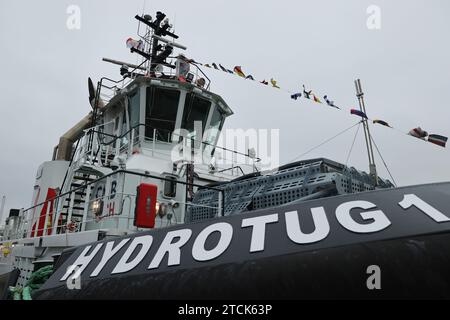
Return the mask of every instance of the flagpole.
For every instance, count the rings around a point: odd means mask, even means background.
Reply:
[[[370,176],[374,179],[374,184],[376,187],[378,183],[378,179],[377,172],[374,157],[372,142],[369,127],[368,120],[363,118],[363,123],[364,133],[366,144],[369,162],[369,168]],[[364,94],[362,90],[360,79],[355,80],[356,93],[359,103],[360,111],[367,115],[364,99]]]

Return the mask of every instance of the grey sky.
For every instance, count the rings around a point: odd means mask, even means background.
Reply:
[[[303,83],[321,95],[327,94],[341,106],[357,106],[353,82],[359,76],[362,80],[369,115],[386,120],[403,132],[419,125],[430,133],[450,135],[450,109],[448,96],[450,80],[450,47],[447,34],[450,29],[450,1],[424,0],[266,1],[162,1],[146,0],[146,12],[153,15],[156,10],[164,11],[174,24],[180,42],[188,47],[187,55],[199,61],[221,63],[229,68],[238,65],[259,80],[275,77],[282,88],[296,91]],[[125,47],[125,39],[136,34],[137,23],[132,16],[142,12],[144,0],[132,1],[0,1],[0,66],[3,76],[0,80],[0,136],[1,146],[0,169],[0,195],[7,195],[6,207],[29,207],[36,170],[40,163],[51,158],[52,150],[61,135],[90,110],[87,97],[87,77],[91,76],[96,81],[102,76],[119,77],[118,68],[100,61],[104,57],[136,62],[136,58]],[[211,71],[212,89],[223,96],[236,113],[226,123],[227,128],[280,128],[281,163],[287,162],[357,121],[354,116],[303,100],[292,101],[286,93],[223,73]],[[382,127],[372,127],[373,135],[398,183],[404,185],[450,180],[450,151]],[[324,156],[344,163],[355,131],[351,132],[309,154],[305,158]],[[361,133],[348,164],[367,171],[367,157]],[[67,8],[72,3],[81,8],[81,30],[71,30],[66,28]],[[366,9],[371,3],[381,8],[381,30],[368,30]],[[383,165],[378,161],[380,176],[388,177]]]

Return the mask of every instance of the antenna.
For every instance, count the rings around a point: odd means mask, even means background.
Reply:
[[[144,14],[142,16],[136,15],[134,18],[147,27],[146,34],[140,38],[147,44],[143,48],[139,46],[131,46],[131,52],[139,54],[148,62],[147,67],[147,73],[150,74],[153,72],[161,65],[174,69],[176,67],[166,63],[166,59],[172,54],[174,47],[175,47],[185,50],[186,47],[163,38],[164,36],[168,36],[174,39],[180,38],[177,35],[170,31],[172,26],[169,22],[169,20],[164,13],[157,11],[155,16],[153,19],[150,15]],[[165,46],[158,43],[160,42],[164,42]]]
[[[134,17],[138,22],[137,36],[141,39],[137,40],[130,37],[126,41],[126,46],[130,49],[131,53],[135,53],[142,58],[142,62],[134,64],[112,59],[103,58],[103,61],[121,66],[120,73],[124,79],[129,78],[133,79],[140,76],[154,76],[158,73],[166,77],[165,70],[170,69],[176,69],[178,70],[181,58],[177,57],[177,64],[172,64],[172,59],[169,63],[166,60],[173,57],[172,55],[175,49],[186,50],[187,47],[173,40],[179,38],[172,30],[173,25],[169,23],[169,20],[163,12],[157,11],[155,17],[143,13],[141,16],[135,15]],[[168,78],[174,73],[170,70]],[[145,31],[140,32],[143,26]],[[187,61],[183,63],[191,63],[191,61]],[[164,38],[166,36],[170,37],[171,39]],[[134,69],[131,72],[128,68]],[[145,11],[145,1],[143,9]]]
[[[146,0],[143,0],[142,15],[144,15],[146,7]]]
[[[369,162],[369,172],[374,182],[374,186],[378,186],[378,179],[376,167],[375,163],[371,137],[369,128],[368,119],[363,119],[363,123],[364,133],[366,144]],[[356,95],[358,99],[359,103],[360,110],[366,114],[366,111],[364,99],[364,94],[362,90],[361,83],[360,79],[355,80]]]

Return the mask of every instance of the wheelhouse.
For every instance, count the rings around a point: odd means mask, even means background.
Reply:
[[[103,116],[101,121],[104,143],[115,140],[118,136],[122,148],[128,146],[133,139],[133,146],[138,145],[145,148],[147,143],[157,143],[157,149],[168,149],[164,147],[179,143],[184,139],[195,141],[196,145],[202,144],[204,149],[209,148],[212,156],[213,152],[226,118],[234,113],[232,111],[220,96],[198,87],[193,84],[164,79],[151,79],[142,77],[135,80],[124,89],[119,91],[103,110]]]

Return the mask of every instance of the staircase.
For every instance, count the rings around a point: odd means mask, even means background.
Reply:
[[[58,224],[60,225],[58,233],[72,232],[81,231],[81,228],[88,218],[87,216],[89,201],[87,194],[90,193],[90,186],[86,186],[86,184],[98,178],[98,176],[87,173],[84,173],[77,171],[71,180],[69,190],[73,190],[76,189],[76,191],[69,193],[67,197],[64,198]]]
[[[57,213],[52,225],[58,225],[56,233],[60,233],[84,231],[86,226],[86,222],[92,218],[87,216],[91,194],[92,186],[87,184],[99,178],[109,171],[111,163],[115,156],[115,148],[110,145],[98,145],[98,143],[93,143],[91,151],[87,148],[88,144],[88,136],[84,136],[80,142],[80,147],[75,150],[74,159],[69,167],[64,185],[60,194],[68,194],[58,200]],[[93,141],[97,141],[96,136]]]

